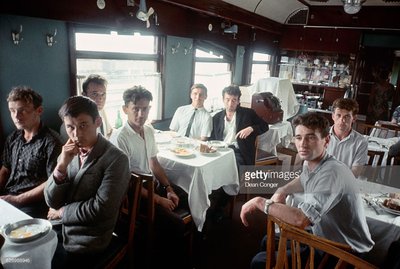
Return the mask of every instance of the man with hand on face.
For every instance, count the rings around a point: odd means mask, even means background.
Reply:
[[[122,199],[126,192],[130,178],[129,161],[126,155],[97,132],[97,128],[101,125],[101,119],[95,102],[84,96],[73,96],[68,99],[59,110],[59,116],[63,119],[69,139],[63,147],[53,174],[49,177],[45,189],[45,199],[50,208],[48,215],[49,220],[57,219],[62,223],[62,238],[59,233],[59,243],[52,264],[52,268],[72,268],[77,265],[81,268],[90,268],[110,243],[119,212]]]
[[[48,208],[44,200],[43,192],[46,180],[50,175],[55,167],[58,154],[61,152],[61,144],[57,133],[44,125],[40,117],[43,112],[42,97],[30,88],[24,86],[20,86],[12,89],[7,98],[9,110],[13,121],[17,129],[7,139],[4,146],[2,165],[0,171],[0,198],[12,204],[29,215],[35,218],[45,218],[47,214]]]
[[[174,114],[173,118],[170,125],[170,130],[175,131],[181,136],[186,136],[192,138],[199,139],[205,141],[210,137],[212,128],[212,120],[211,116],[208,111],[205,110],[204,106],[204,102],[207,97],[207,88],[202,84],[194,84],[191,88],[191,92],[190,97],[193,102],[189,105],[179,107]]]
[[[255,165],[255,151],[256,153],[255,143],[257,136],[269,130],[268,124],[259,117],[255,112],[255,111],[249,108],[240,107],[240,102],[241,92],[239,87],[234,84],[223,89],[222,94],[225,110],[218,113],[213,117],[213,131],[210,139],[224,141],[234,149],[236,158],[237,165],[250,165]]]
[[[100,126],[97,131],[103,135],[104,137],[109,138],[112,132],[112,127],[108,121],[104,108],[106,100],[107,80],[103,77],[99,75],[95,74],[90,74],[87,78],[82,85],[82,95],[90,98],[96,103],[102,122]],[[68,135],[65,129],[64,122],[60,128],[60,134],[63,144],[68,140]]]

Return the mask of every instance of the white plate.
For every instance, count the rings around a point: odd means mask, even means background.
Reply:
[[[381,202],[378,202],[378,205],[385,211],[392,214],[396,215],[400,215],[400,211],[399,211],[392,209],[389,208],[383,205],[383,201],[379,201]]]
[[[214,157],[219,155],[219,152],[217,151],[213,152],[208,152],[210,153],[203,152],[199,152],[201,155],[210,157]]]
[[[43,236],[47,234],[52,228],[52,224],[48,220],[35,218],[37,219],[28,219],[9,224],[5,225],[3,228],[3,233],[6,238],[11,241],[17,243],[22,243],[34,240]]]
[[[215,140],[211,140],[213,141],[209,141],[208,144],[210,147],[219,148],[226,148],[227,146],[227,144],[223,141]]]
[[[190,149],[184,148],[173,148],[175,149],[171,149],[172,153],[176,156],[181,157],[192,157],[190,156],[194,155],[194,151]]]
[[[163,144],[171,142],[172,138],[170,135],[162,133],[156,133],[155,135],[155,139],[156,143],[161,144]]]

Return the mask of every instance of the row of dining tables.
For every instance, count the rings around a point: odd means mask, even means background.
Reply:
[[[209,195],[212,191],[222,187],[227,194],[236,195],[239,191],[239,175],[233,150],[227,147],[218,149],[216,153],[206,154],[198,151],[198,143],[191,140],[188,147],[192,154],[185,156],[180,156],[170,149],[175,146],[173,136],[170,132],[157,132],[155,141],[158,142],[159,152],[157,156],[160,163],[164,168],[170,181],[179,186],[188,193],[189,205],[193,219],[198,231],[202,231],[206,218],[206,213],[210,205]],[[7,241],[0,253],[1,262],[5,268],[51,268],[51,262],[57,243],[57,238],[55,232],[51,231],[46,236],[31,242],[20,244]],[[383,261],[391,242],[400,237],[400,218],[396,215],[380,210],[365,203],[365,210],[371,233],[376,244],[368,257],[376,262]],[[0,226],[30,217],[6,202],[0,199]],[[378,195],[383,193],[396,192],[400,193],[400,189],[393,188],[376,183],[366,181],[362,181],[360,191],[369,195]],[[370,142],[377,139],[373,138],[369,143],[369,147],[387,151],[387,140],[381,142],[385,144]]]

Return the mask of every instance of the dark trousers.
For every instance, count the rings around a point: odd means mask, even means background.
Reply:
[[[86,269],[98,269],[94,266],[97,262],[97,260],[101,255],[101,253],[91,254],[82,254],[67,252],[63,246],[62,225],[57,225],[53,226],[53,230],[57,233],[58,242],[56,250],[52,260],[52,269],[81,269],[79,268]]]

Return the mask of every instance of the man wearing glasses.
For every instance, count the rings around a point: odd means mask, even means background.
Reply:
[[[97,129],[98,133],[101,133],[104,137],[109,138],[112,131],[112,127],[108,121],[104,108],[106,100],[106,90],[108,82],[105,78],[99,75],[95,74],[91,74],[82,84],[82,95],[88,97],[93,100],[96,104],[101,118],[102,118],[102,125]],[[60,132],[61,140],[65,143],[68,138],[65,127],[63,123],[60,128]]]

